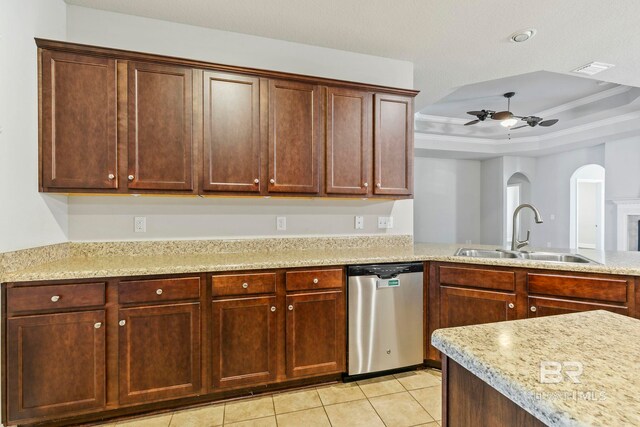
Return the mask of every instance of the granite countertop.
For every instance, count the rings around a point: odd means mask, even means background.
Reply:
[[[420,243],[412,244],[398,244],[343,248],[345,247],[321,247],[313,250],[313,243],[304,248],[267,250],[263,247],[239,252],[189,252],[188,248],[182,248],[179,253],[134,252],[125,254],[108,248],[93,253],[89,251],[52,261],[46,256],[25,268],[8,271],[0,271],[0,282],[12,282],[48,280],[187,273],[318,266],[417,261],[440,261],[487,265],[523,267],[583,272],[592,272],[640,276],[640,253],[585,251],[581,253],[601,264],[563,264],[524,260],[468,258],[453,255],[458,248],[470,245]],[[492,246],[471,245],[475,248],[496,248]],[[146,242],[146,246],[152,247],[154,242]],[[119,243],[104,243],[103,247]]]
[[[551,426],[617,426],[640,425],[640,403],[637,398],[640,393],[640,320],[604,311],[593,311],[580,313],[436,330],[432,337],[432,344],[445,354],[543,422]],[[579,383],[573,383],[566,375],[561,383],[541,383],[540,362],[565,362],[564,372],[577,372],[580,366],[565,363],[576,362],[582,365],[582,372],[578,377]]]

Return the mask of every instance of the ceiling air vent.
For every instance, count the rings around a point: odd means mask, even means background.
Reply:
[[[572,72],[577,73],[589,75],[591,76],[615,66],[613,64],[609,64],[598,62],[592,62],[572,70]]]

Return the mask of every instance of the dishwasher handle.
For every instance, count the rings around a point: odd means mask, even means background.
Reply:
[[[348,266],[348,276],[370,276],[374,275],[382,279],[394,278],[401,274],[417,272],[424,272],[424,267],[423,263],[417,262],[415,263],[383,264],[360,265],[356,266]]]

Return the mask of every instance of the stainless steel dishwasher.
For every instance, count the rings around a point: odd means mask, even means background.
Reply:
[[[349,376],[359,375],[417,365],[423,363],[423,263],[403,263],[401,264],[384,264],[353,266],[348,267],[348,340],[349,344],[348,371]]]

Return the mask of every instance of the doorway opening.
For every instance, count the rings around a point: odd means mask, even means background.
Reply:
[[[571,189],[570,236],[570,247],[577,249],[589,249],[604,250],[604,240],[605,170],[601,165],[591,164],[577,169],[572,176],[570,181]]]
[[[505,210],[506,226],[506,245],[510,247],[513,237],[513,213],[518,206],[523,203],[530,203],[530,181],[523,173],[517,172],[512,175],[507,181]],[[531,213],[523,211],[517,220],[516,229],[522,236],[522,224],[528,224],[529,220],[528,216]]]

